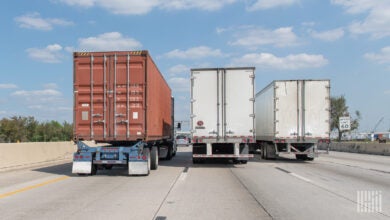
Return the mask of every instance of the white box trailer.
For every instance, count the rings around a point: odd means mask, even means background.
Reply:
[[[249,157],[253,157],[253,154],[248,154],[249,144],[255,141],[254,137],[255,133],[254,128],[254,89],[255,67],[245,67],[241,68],[219,68],[197,69],[191,69],[191,141],[193,145],[193,163],[201,162],[208,158],[221,158],[232,159],[236,162],[246,163]]]
[[[282,80],[280,81],[274,81],[262,90],[256,94],[255,102],[256,122],[256,146],[261,148],[262,158],[274,158],[278,155],[284,153],[291,153],[295,154],[297,159],[312,160],[317,156],[317,144],[322,142],[329,143],[330,137],[330,80]]]

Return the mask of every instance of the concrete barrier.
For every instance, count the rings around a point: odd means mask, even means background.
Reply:
[[[71,161],[73,153],[77,150],[77,146],[72,142],[44,142],[24,143],[10,143],[12,144],[4,143],[0,143],[0,171],[10,170],[15,169],[27,167],[37,166],[40,164],[52,162],[68,160]]]
[[[379,155],[390,155],[390,144],[378,143],[369,143],[349,142],[332,142],[329,147],[330,147],[330,150],[335,151],[347,152],[358,153],[372,154]],[[319,149],[324,150],[326,149],[326,145],[322,144],[320,146],[319,144]]]

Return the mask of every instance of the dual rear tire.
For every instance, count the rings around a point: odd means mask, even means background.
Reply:
[[[150,158],[151,162],[151,170],[157,170],[158,168],[159,159],[158,154],[158,150],[157,146],[153,146],[151,150]]]

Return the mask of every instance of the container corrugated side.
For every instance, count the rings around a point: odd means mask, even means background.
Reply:
[[[75,139],[103,141],[134,141],[139,139],[148,140],[157,140],[165,138],[171,135],[168,131],[173,125],[171,114],[172,109],[171,102],[171,90],[151,58],[147,51],[123,51],[119,52],[94,52],[74,53],[74,135]]]

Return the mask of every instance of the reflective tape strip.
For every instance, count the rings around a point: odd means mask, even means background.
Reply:
[[[96,164],[127,164],[127,161],[110,160],[94,160],[93,163]]]
[[[193,154],[193,158],[252,158],[255,156],[252,154],[242,154],[238,155],[228,154],[216,154],[212,155],[198,154]]]

